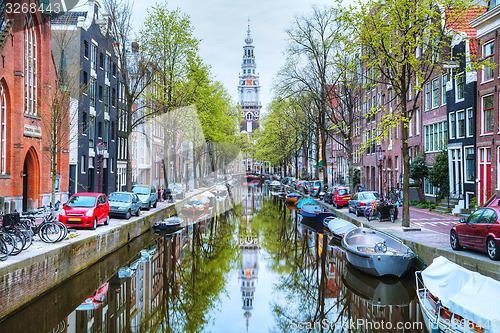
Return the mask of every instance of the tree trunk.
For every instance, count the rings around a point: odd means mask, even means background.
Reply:
[[[415,180],[415,184],[417,191],[419,199],[420,202],[425,203],[426,201],[425,195],[424,192],[424,185],[422,181],[420,180]]]
[[[406,122],[402,118],[401,121],[402,147],[401,151],[403,159],[403,203],[402,226],[405,227],[410,227],[409,202],[409,182],[410,178],[409,174],[410,166],[410,157],[408,153],[408,130]]]

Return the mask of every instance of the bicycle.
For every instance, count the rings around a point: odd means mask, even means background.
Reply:
[[[62,240],[67,237],[68,230],[65,224],[57,220],[54,215],[57,204],[55,209],[44,207],[42,207],[34,211],[24,212],[22,222],[26,229],[30,231],[31,236],[38,234],[41,240],[47,243],[54,243]],[[37,218],[44,218],[40,224],[35,223]]]
[[[377,212],[378,201],[373,201],[370,205],[369,207],[368,205],[364,212],[364,215],[367,219],[369,221],[373,218],[379,217],[378,216],[378,210]]]

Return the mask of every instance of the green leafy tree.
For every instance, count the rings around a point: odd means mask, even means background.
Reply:
[[[356,30],[362,50],[361,61],[366,75],[365,80],[367,87],[374,87],[379,84],[391,86],[397,107],[394,111],[384,115],[378,125],[380,139],[388,136],[388,132],[398,125],[401,131],[401,149],[403,172],[403,207],[402,226],[410,226],[409,211],[410,158],[408,145],[409,131],[409,123],[421,104],[421,94],[430,79],[442,73],[445,60],[453,60],[449,47],[451,40],[450,27],[462,27],[466,25],[464,13],[470,9],[473,3],[468,0],[452,0],[440,6],[433,0],[414,1],[410,0],[369,0],[349,9],[347,22],[351,22],[352,29]],[[408,98],[411,92],[412,100]]]
[[[446,150],[442,150],[435,158],[435,162],[429,172],[429,181],[431,185],[439,188],[438,195],[437,199],[440,200],[444,198],[449,195],[449,175],[448,154]]]
[[[424,156],[420,155],[415,157],[412,162],[410,168],[410,177],[414,180],[417,190],[420,202],[424,202],[426,201],[424,193],[424,180],[429,174],[429,169],[425,161]]]

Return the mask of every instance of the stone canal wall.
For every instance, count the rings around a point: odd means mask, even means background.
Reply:
[[[0,263],[0,298],[2,302],[0,309],[0,319],[19,308],[105,257],[127,244],[130,240],[139,236],[150,230],[154,223],[175,213],[175,206],[172,204],[164,208],[153,211],[137,219],[128,221],[112,220],[109,226],[99,226],[91,235],[87,234],[72,238],[71,233],[68,239],[56,244],[45,244],[41,246],[35,243],[27,251],[23,251],[20,255],[10,257],[4,262]]]

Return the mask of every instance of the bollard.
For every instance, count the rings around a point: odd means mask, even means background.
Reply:
[[[16,210],[16,203],[14,201],[10,201],[10,212],[15,212]]]
[[[28,211],[33,210],[33,199],[31,198],[29,198],[27,204],[27,209]]]
[[[6,214],[10,213],[10,206],[8,202],[4,202],[4,206],[3,204],[4,210],[4,214]]]
[[[0,196],[0,208],[1,210],[4,206],[5,198],[2,196]]]

